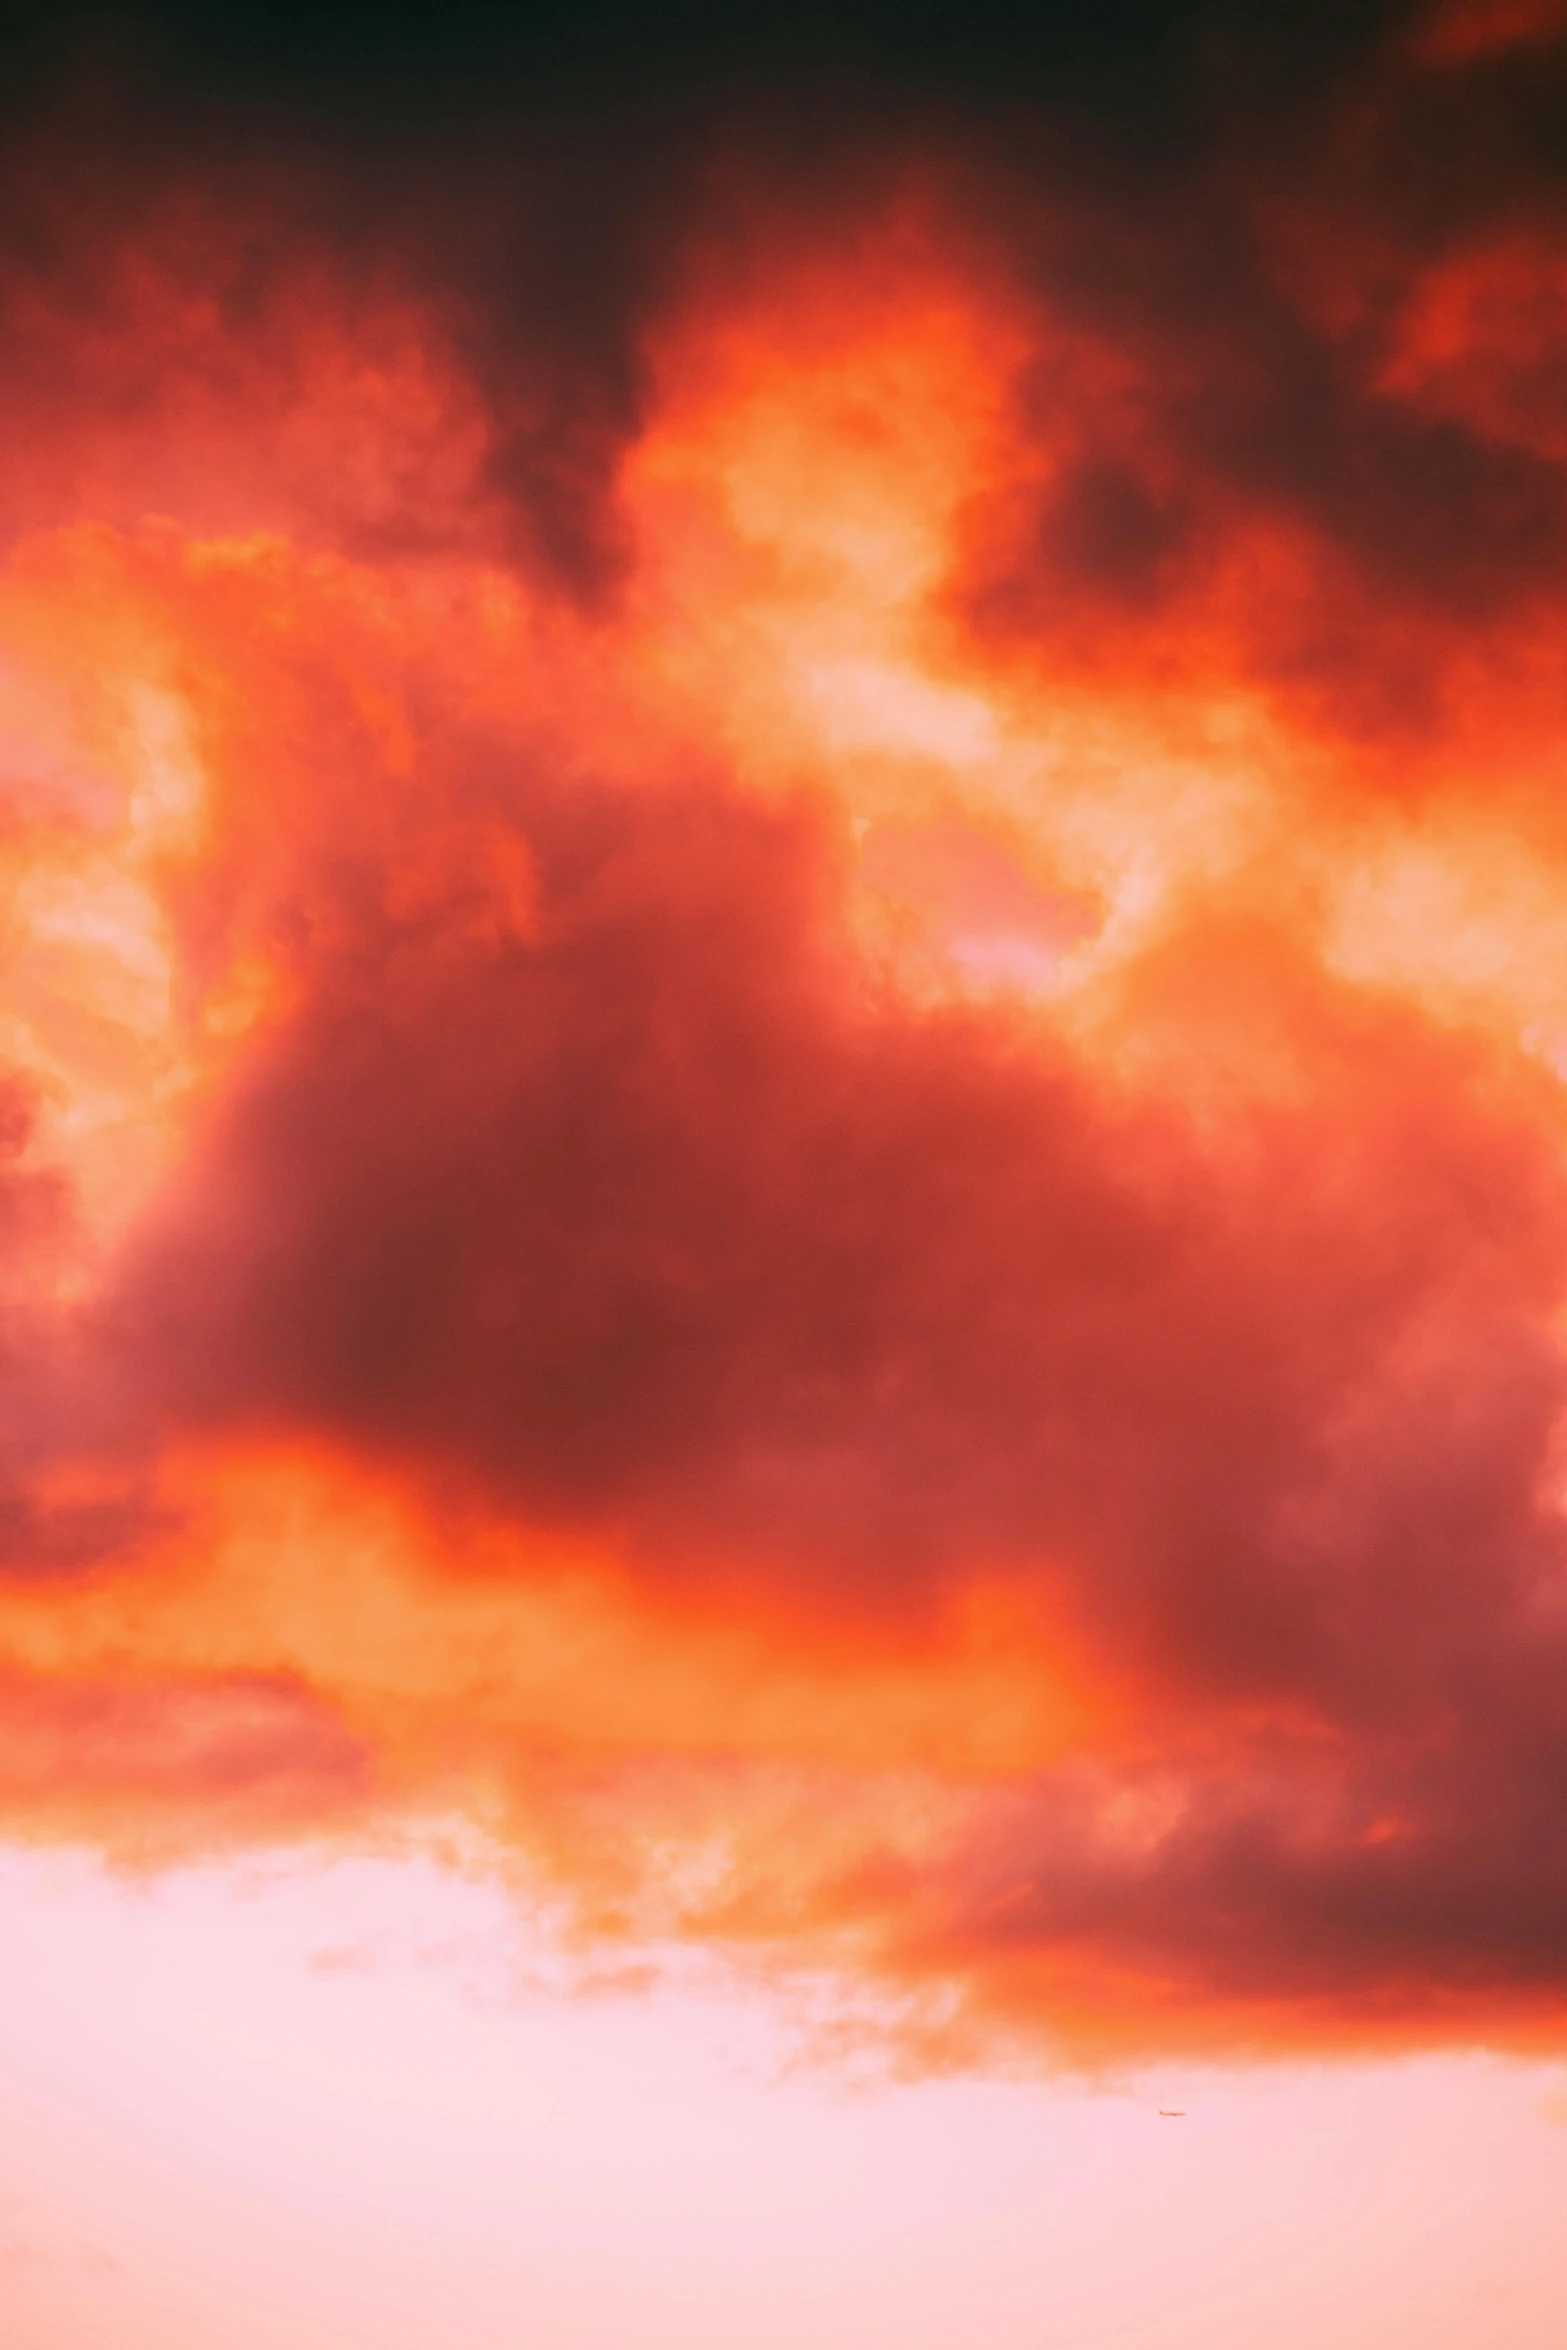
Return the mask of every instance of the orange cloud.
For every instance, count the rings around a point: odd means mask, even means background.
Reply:
[[[88,179],[5,264],[4,331],[31,351],[23,434],[6,460],[1,1168],[0,1807],[17,1834],[90,1836],[131,1855],[303,1833],[392,1838],[466,1815],[607,1937],[688,1938],[870,1987],[931,2057],[994,2028],[1088,2051],[1549,2038],[1567,1979],[1553,1824],[1562,1772],[1567,869],[1557,776],[1567,498],[1551,405],[1560,273],[1553,216],[1523,188],[1505,225],[1437,215],[1418,234],[1370,167],[1354,188],[1364,244],[1343,258],[1327,200],[1234,162],[1220,210],[1200,173],[1173,211],[1130,176],[1099,191],[950,142],[825,194],[726,163],[650,224],[604,220],[604,286],[578,302],[521,227],[516,275],[458,196],[374,237],[333,175],[126,173],[127,226]],[[1356,135],[1400,146],[1404,83]]]

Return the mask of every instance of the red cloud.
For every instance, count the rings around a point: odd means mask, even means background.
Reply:
[[[371,1831],[464,1809],[573,1894],[592,1932],[699,1935],[1090,2049],[1548,2036],[1567,1976],[1553,1825],[1562,1781],[1567,876],[1557,802],[1564,489],[1547,396],[1559,339],[1555,216],[1503,156],[1472,219],[1436,157],[1417,205],[1398,167],[1430,92],[1384,59],[1345,204],[1232,151],[1186,171],[1184,215],[1134,171],[1095,184],[944,143],[805,210],[789,173],[688,177],[651,226],[604,198],[592,298],[532,257],[511,292],[492,225],[457,265],[457,198],[413,227],[366,165],[371,234],[330,172],[269,191],[242,157],[175,199],[149,171],[127,236],[91,194],[54,211],[55,259],[12,251],[4,316],[34,334],[25,459],[7,468],[8,985],[0,1634],[14,1691],[0,1795],[17,1825],[134,1844]],[[104,396],[60,392],[89,359]]]

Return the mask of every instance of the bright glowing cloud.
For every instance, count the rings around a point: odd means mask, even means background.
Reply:
[[[1567,249],[1515,57],[1560,80],[1559,12],[1494,7],[1388,21],[1307,82],[1274,153],[1234,129],[1138,163],[952,101],[822,131],[809,165],[754,94],[610,134],[332,145],[238,107],[230,141],[111,102],[43,115],[8,151],[0,326],[17,400],[0,467],[0,858],[8,952],[0,1012],[0,1829],[170,1866],[289,1845],[398,1850],[465,1824],[581,1952],[699,1952],[780,1985],[824,1982],[911,2066],[1557,2046],[1567,1985],[1563,1858],[1567,1354],[1567,838],[1560,816]]]

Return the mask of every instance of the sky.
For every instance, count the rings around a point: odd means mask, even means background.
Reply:
[[[1193,6],[586,8],[6,4],[0,116],[0,2294],[8,2350],[610,2350],[1139,2346],[1545,2350],[1567,2317],[1558,2217],[1567,2158],[1567,736],[1567,8],[1547,1]]]

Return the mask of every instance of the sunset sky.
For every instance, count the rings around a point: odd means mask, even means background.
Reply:
[[[536,6],[4,5],[0,24],[0,2340],[12,2350],[1560,2350],[1567,2307],[1567,3],[1157,5]]]

